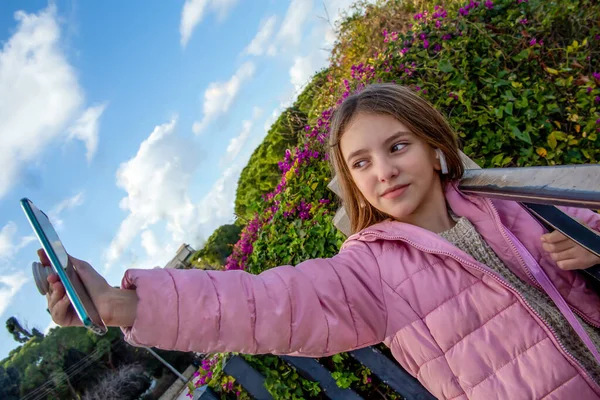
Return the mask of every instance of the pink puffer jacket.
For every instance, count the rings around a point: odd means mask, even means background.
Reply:
[[[399,363],[422,383],[432,394],[441,399],[600,399],[600,389],[572,357],[560,346],[551,330],[515,290],[488,268],[432,232],[404,223],[385,221],[348,238],[339,254],[332,258],[309,260],[295,267],[283,266],[255,275],[240,271],[216,271],[160,269],[127,271],[121,285],[125,288],[136,288],[139,299],[136,321],[131,328],[125,328],[126,339],[130,344],[198,352],[228,352],[289,354],[320,357],[385,342]],[[515,203],[464,196],[451,184],[446,193],[447,201],[456,214],[467,217],[508,267],[524,280],[534,284],[524,260],[505,231],[510,230],[541,265],[573,310],[594,326],[600,326],[600,298],[585,286],[584,280],[576,273],[561,271],[541,248],[542,227]],[[590,210],[564,209],[595,230],[600,230],[600,218]]]

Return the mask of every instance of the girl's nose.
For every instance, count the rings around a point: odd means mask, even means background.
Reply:
[[[378,174],[380,182],[388,182],[392,180],[398,176],[399,172],[398,168],[393,164],[389,162],[385,161],[380,161],[378,170]]]

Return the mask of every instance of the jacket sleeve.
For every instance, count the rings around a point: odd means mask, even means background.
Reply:
[[[255,275],[242,271],[217,271],[162,269],[131,269],[126,272],[122,282],[122,288],[135,289],[139,300],[135,322],[132,327],[122,328],[128,343],[138,346],[150,346],[174,350],[204,352],[238,352],[250,354],[273,353],[320,357],[380,343],[385,337],[387,317],[379,268],[377,261],[365,243],[357,241],[332,258],[308,260],[296,266],[280,266]]]
[[[596,232],[600,232],[600,214],[588,209],[582,208],[569,207],[565,207],[559,206],[558,208],[569,215],[573,218],[587,225],[591,229],[595,230]]]

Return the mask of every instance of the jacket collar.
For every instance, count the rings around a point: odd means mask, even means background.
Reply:
[[[492,200],[481,197],[469,195],[461,192],[458,187],[458,180],[446,185],[445,195],[448,205],[457,216],[466,218],[471,222],[482,237],[513,271],[518,271],[519,275],[523,277],[522,268],[507,239],[502,237],[500,216]],[[383,239],[395,241],[400,240],[426,252],[451,254],[466,259],[473,260],[471,256],[467,254],[437,234],[417,226],[389,219],[376,224],[350,236],[343,244],[342,249],[355,240],[366,242],[372,242]]]

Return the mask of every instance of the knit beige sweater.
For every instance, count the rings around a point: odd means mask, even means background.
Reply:
[[[523,296],[529,305],[537,311],[544,321],[550,325],[555,332],[559,341],[570,354],[574,356],[587,371],[594,381],[600,385],[600,368],[593,356],[548,295],[544,292],[524,282],[507,267],[478,233],[470,221],[463,217],[459,218],[452,215],[457,223],[453,228],[439,234],[444,238],[471,256],[497,273],[502,277]],[[597,348],[600,349],[600,329],[591,326],[576,315],[584,328]]]

